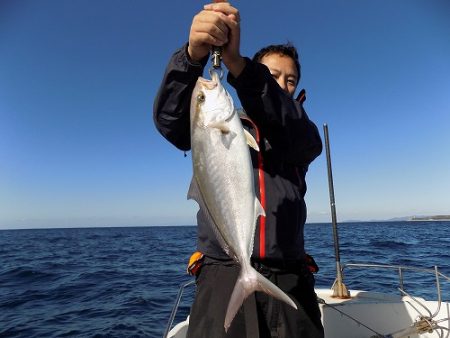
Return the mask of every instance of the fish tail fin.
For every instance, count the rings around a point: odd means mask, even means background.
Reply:
[[[289,305],[295,309],[297,309],[297,305],[295,303],[287,294],[265,277],[258,272],[257,271],[258,285],[257,291],[261,291]]]
[[[242,268],[236,283],[229,302],[225,318],[224,326],[226,333],[233,319],[247,297],[255,291],[262,291],[277,299],[286,303],[296,309],[297,307],[293,300],[274,284],[258,272],[251,266],[248,264]]]

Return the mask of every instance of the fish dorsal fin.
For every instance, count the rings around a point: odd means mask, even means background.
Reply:
[[[255,223],[258,216],[262,216],[265,217],[265,211],[261,204],[259,200],[255,197]]]
[[[255,150],[259,152],[260,150],[258,145],[256,141],[252,135],[246,130],[244,128],[244,132],[247,144]]]
[[[232,254],[228,244],[227,244],[219,230],[213,218],[210,213],[202,195],[201,190],[194,175],[191,181],[189,189],[187,198],[195,200],[198,204],[200,208],[200,216],[207,225],[206,226],[212,229],[220,245],[228,256],[232,257]]]
[[[187,196],[188,201],[190,199],[192,199],[196,201],[196,202],[200,204],[200,201],[202,198],[197,182],[195,178],[196,177],[193,177],[190,184]]]

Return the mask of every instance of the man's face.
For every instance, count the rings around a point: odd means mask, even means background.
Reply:
[[[284,55],[276,53],[272,53],[264,56],[260,62],[268,67],[273,77],[284,91],[285,91],[291,96],[293,96],[297,85],[298,80],[297,75],[297,69],[294,61],[291,57]]]

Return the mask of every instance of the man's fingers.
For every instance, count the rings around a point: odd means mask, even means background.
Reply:
[[[228,3],[229,2],[215,2],[217,3],[213,3],[204,5],[204,9],[207,10],[213,11],[220,12],[228,16],[233,14],[235,18],[238,23],[240,20],[239,11]]]
[[[216,27],[212,27],[208,24],[198,24],[196,30],[192,32],[192,38],[204,44],[208,44],[221,45],[225,44],[228,40],[228,34],[226,34],[221,30]]]
[[[226,42],[225,40],[219,39],[215,37],[210,34],[203,32],[198,32],[197,34],[196,32],[196,37],[197,41],[201,42],[202,45],[221,46],[223,46]]]
[[[204,33],[209,34],[214,39],[216,43],[226,43],[228,39],[229,29],[229,21],[231,20],[221,13],[217,13],[213,12],[203,11],[202,13],[195,17],[194,22],[192,28],[192,33]],[[200,37],[205,37],[205,35],[201,34]]]

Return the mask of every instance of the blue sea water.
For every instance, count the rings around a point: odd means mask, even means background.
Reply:
[[[187,259],[195,249],[196,227],[148,227],[6,230],[0,231],[0,337],[162,337],[180,284],[190,280],[185,271]],[[357,262],[402,265],[412,265],[423,268],[432,268],[436,264],[445,275],[450,276],[450,222],[369,222],[365,223],[341,223],[339,227],[342,263]],[[321,269],[316,276],[316,287],[330,287],[335,277],[335,263],[331,224],[307,224],[305,229],[307,251],[314,256]],[[384,275],[383,271],[375,270],[346,269],[344,273],[345,283],[351,289],[377,290],[383,292],[398,293],[396,272]],[[406,272],[406,290],[414,295],[436,300],[434,275]],[[186,291],[175,321],[183,320],[188,313],[194,290],[193,286]],[[450,300],[450,283],[442,281],[443,299]]]

